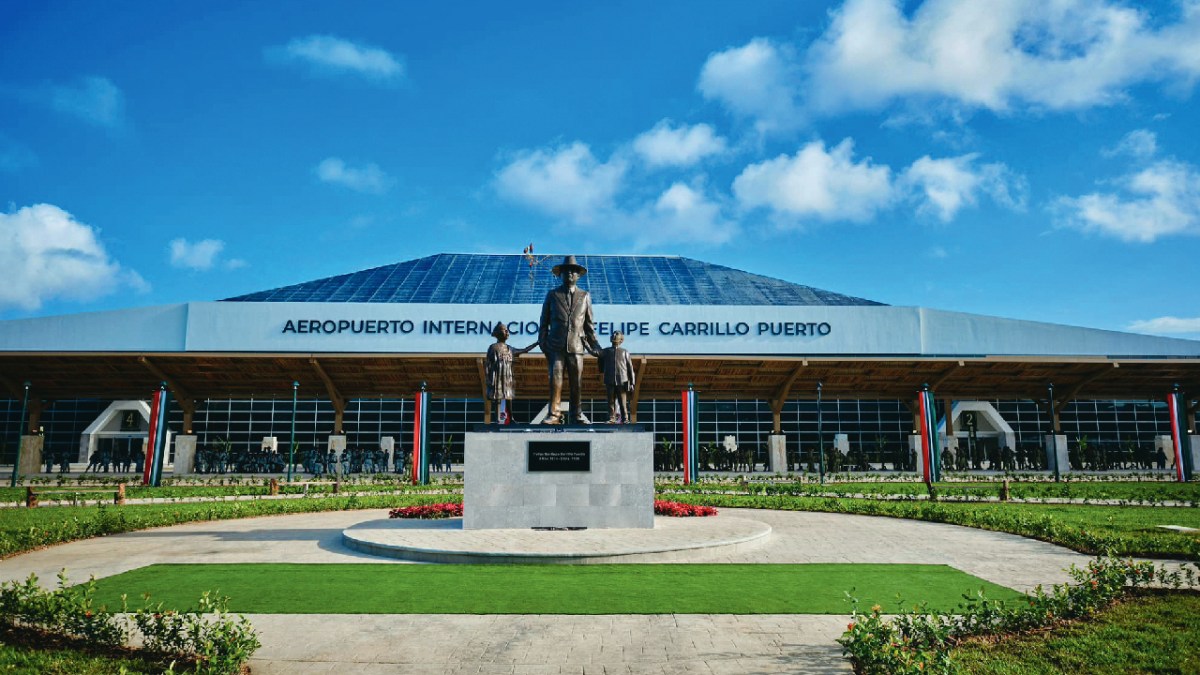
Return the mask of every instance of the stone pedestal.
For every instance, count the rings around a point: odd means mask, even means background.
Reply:
[[[395,466],[395,441],[394,437],[388,436],[380,438],[380,449],[385,452],[388,466],[394,470]]]
[[[42,460],[44,437],[39,435],[25,435],[20,438],[21,446],[21,454],[18,469],[18,473],[23,476],[42,472],[44,468]]]
[[[1057,460],[1058,474],[1064,474],[1071,473],[1072,469],[1070,465],[1069,458],[1066,435],[1061,434],[1055,435],[1048,434],[1044,436],[1044,445],[1046,453],[1046,469],[1052,473],[1055,471],[1055,463]]]
[[[346,449],[347,445],[347,440],[345,435],[331,435],[328,439],[328,450],[333,452],[336,460],[334,473],[339,476],[343,474],[343,469],[341,461],[342,456]]]
[[[654,528],[653,435],[636,425],[595,427],[547,427],[543,426],[481,427],[465,435],[463,529],[588,528]]]
[[[174,440],[175,453],[172,473],[175,475],[190,474],[194,472],[195,468],[195,461],[197,442],[197,436],[193,435],[177,435]]]
[[[788,469],[786,450],[786,437],[781,434],[773,434],[768,436],[768,470],[773,473],[782,474],[787,473]]]

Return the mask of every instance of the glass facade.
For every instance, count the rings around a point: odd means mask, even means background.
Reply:
[[[1163,401],[1075,401],[1060,410],[1061,431],[1068,437],[1072,463],[1076,469],[1113,470],[1145,468],[1156,436],[1169,434],[1168,409]],[[819,410],[826,448],[832,447],[836,434],[845,434],[850,456],[835,459],[841,467],[890,470],[908,465],[908,436],[915,432],[912,417],[904,402],[893,400],[823,400]],[[197,403],[192,430],[201,449],[228,442],[233,451],[257,451],[266,435],[278,437],[280,452],[286,452],[293,416],[291,398],[241,400],[213,399]],[[700,400],[697,438],[709,466],[731,468],[735,460],[723,453],[725,437],[732,436],[745,460],[764,466],[773,417],[768,402],[754,399]],[[392,436],[403,451],[412,448],[412,400],[401,399],[356,399],[347,402],[343,423],[348,448],[374,449],[383,436]],[[79,449],[81,434],[110,403],[102,400],[74,400],[49,403],[40,414],[46,447],[56,451]],[[462,462],[464,432],[484,419],[482,399],[432,399],[429,416],[431,448],[448,447],[454,462]],[[1038,468],[1042,438],[1049,428],[1049,417],[1035,401],[990,401],[1014,431],[1017,447],[1012,449],[1021,468]],[[804,468],[815,462],[818,437],[818,413],[816,400],[788,400],[781,411],[781,430],[785,436],[790,464]],[[324,449],[334,429],[334,409],[328,400],[300,398],[295,407],[295,437],[299,450]],[[681,401],[674,399],[639,401],[638,420],[654,433],[657,448],[678,448],[682,440]],[[1003,440],[997,435],[984,433],[969,443],[960,428],[960,468],[987,468],[997,461]],[[17,439],[21,400],[0,400],[1,462],[11,463]],[[517,422],[529,422],[544,405],[540,400],[518,400],[513,413]],[[584,413],[592,420],[607,419],[607,406],[604,400],[584,400]],[[168,422],[173,433],[183,433],[183,411],[172,404]]]

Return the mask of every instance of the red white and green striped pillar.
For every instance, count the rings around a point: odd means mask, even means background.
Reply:
[[[156,487],[160,485],[163,464],[166,456],[166,422],[169,397],[165,381],[153,395],[149,422],[148,445],[143,472],[143,484]]]
[[[683,481],[685,485],[691,484],[697,480],[698,476],[697,408],[697,393],[690,382],[688,388],[682,392],[683,462]]]
[[[1167,399],[1170,417],[1170,426],[1177,481],[1186,482],[1192,478],[1195,468],[1192,464],[1192,458],[1190,448],[1190,442],[1186,426],[1187,400],[1181,395],[1179,385],[1176,384],[1172,392],[1167,395]]]
[[[413,452],[412,461],[412,485],[424,485],[429,484],[428,435],[428,420],[429,394],[426,388],[426,383],[422,382],[420,391],[415,394],[414,399]]]
[[[937,421],[934,397],[926,383],[918,394],[918,406],[920,419],[921,447],[923,470],[923,479],[927,484],[940,480],[940,457],[937,433]]]

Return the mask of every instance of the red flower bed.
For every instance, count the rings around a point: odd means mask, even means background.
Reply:
[[[435,504],[396,508],[389,512],[389,518],[395,518],[439,519],[463,516],[463,505],[459,503],[439,503]]]
[[[709,506],[685,504],[681,503],[661,500],[655,500],[654,505],[655,514],[659,515],[675,517],[690,517],[713,516],[717,515],[717,510],[713,507]]]

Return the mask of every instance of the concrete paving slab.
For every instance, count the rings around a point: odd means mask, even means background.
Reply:
[[[752,615],[547,616],[538,615],[250,615],[264,645],[250,664],[255,673],[544,673],[699,673],[705,675],[794,672],[850,672],[834,640],[845,629],[846,616]],[[711,523],[742,518],[767,524],[773,533],[760,547],[705,556],[703,562],[760,563],[853,562],[947,564],[987,580],[1022,591],[1068,580],[1064,568],[1090,559],[1060,547],[1015,536],[941,524],[854,515],[725,509]],[[343,545],[342,530],[386,517],[386,511],[370,510],[281,516],[190,524],[100,538],[51,547],[0,561],[0,580],[22,579],[34,572],[47,583],[64,567],[73,580],[108,576],[146,565],[165,562],[263,562],[416,564],[358,553]]]
[[[716,555],[750,551],[766,543],[772,528],[759,520],[730,516],[719,518],[654,517],[654,528],[591,528],[583,530],[553,531],[525,529],[465,529],[462,517],[440,520],[379,519],[356,524],[343,531],[343,543],[352,549],[373,555],[423,562],[496,564],[567,564],[685,562],[704,560]]]

